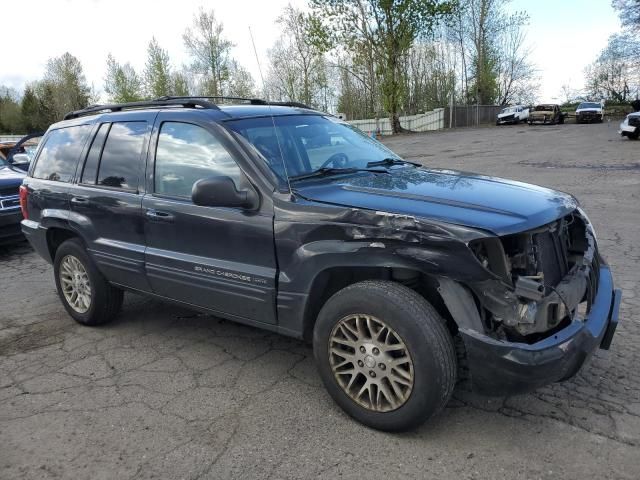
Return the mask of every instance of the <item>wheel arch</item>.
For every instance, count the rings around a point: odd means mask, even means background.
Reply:
[[[52,260],[55,260],[56,253],[59,247],[66,241],[73,238],[77,238],[84,244],[83,240],[78,233],[67,227],[56,225],[47,228],[46,237],[46,242],[48,250]]]
[[[313,279],[303,308],[302,329],[302,337],[306,340],[311,340],[318,315],[325,304],[335,293],[351,285],[367,280],[387,280],[396,282],[417,292],[429,302],[447,322],[447,326],[452,333],[457,332],[457,326],[439,290],[439,280],[437,276],[410,265],[405,266],[335,265],[319,271]]]

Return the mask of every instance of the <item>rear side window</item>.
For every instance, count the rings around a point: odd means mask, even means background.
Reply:
[[[193,184],[200,179],[215,176],[228,176],[237,184],[241,174],[240,169],[231,156],[216,138],[205,129],[196,125],[176,122],[164,122],[161,128],[157,146],[155,164],[155,192],[164,195],[190,198]]]
[[[130,190],[137,190],[141,164],[141,155],[147,130],[147,123],[143,121],[135,122],[118,122],[111,125],[103,150],[98,169],[97,181],[99,185]]]
[[[57,129],[50,132],[38,156],[33,173],[34,178],[64,182],[70,182],[75,172],[78,160],[91,129],[90,125],[75,126]]]

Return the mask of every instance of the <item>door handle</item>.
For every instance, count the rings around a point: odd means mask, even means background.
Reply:
[[[170,223],[174,221],[174,215],[168,212],[160,211],[152,209],[148,209],[146,212],[146,216],[153,221],[166,222]]]
[[[81,204],[85,204],[89,202],[89,198],[88,197],[80,196],[73,196],[70,201],[72,202],[70,203]]]

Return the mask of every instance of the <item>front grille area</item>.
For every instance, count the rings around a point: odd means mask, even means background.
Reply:
[[[19,186],[13,186],[9,187],[0,187],[0,197],[14,196],[19,195]]]
[[[534,235],[533,242],[538,254],[539,266],[544,276],[544,283],[547,285],[556,286],[568,272],[569,268],[568,257],[568,249],[569,247],[568,236],[564,227],[564,219],[560,221],[560,227],[540,233]]]

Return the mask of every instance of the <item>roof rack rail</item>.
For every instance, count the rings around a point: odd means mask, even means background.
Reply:
[[[313,108],[305,104],[300,102],[290,101],[273,101],[269,102],[264,102],[267,104],[277,106],[287,106],[292,107],[309,109],[313,109]]]
[[[244,101],[252,105],[262,105],[285,106],[310,109],[312,108],[300,102],[288,101],[270,101],[258,98],[230,96],[165,96],[157,99],[158,100],[186,100],[191,99],[214,100]]]
[[[165,96],[155,99],[159,101],[178,100],[220,100],[237,101],[241,101],[246,102],[252,104],[262,104],[263,100],[256,98],[233,96],[193,96]]]
[[[105,112],[115,112],[127,110],[168,106],[180,106],[186,108],[194,108],[198,107],[202,108],[219,110],[219,107],[213,103],[194,97],[163,97],[158,99],[146,101],[132,102],[116,104],[92,105],[86,108],[68,113],[64,116],[64,120],[78,118],[84,116],[93,115]]]

